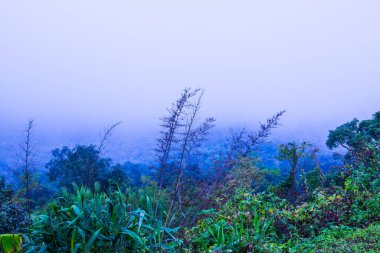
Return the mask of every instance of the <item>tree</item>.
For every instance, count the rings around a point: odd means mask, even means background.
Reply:
[[[214,118],[206,118],[203,122],[198,123],[202,99],[204,91],[199,89],[193,90],[189,88],[185,88],[179,99],[168,109],[168,114],[161,119],[163,129],[161,133],[156,151],[159,163],[158,176],[159,189],[161,189],[171,167],[174,166],[174,172],[175,178],[174,185],[172,185],[172,196],[168,212],[166,224],[171,217],[174,206],[177,204],[180,211],[182,207],[181,198],[181,193],[184,173],[193,151],[197,148],[205,141],[210,130],[214,125]]]
[[[243,172],[252,175],[256,174],[252,166],[248,167],[249,170],[243,170],[248,168],[241,167],[240,161],[250,160],[253,151],[266,141],[274,129],[280,125],[280,119],[286,111],[282,110],[271,117],[267,119],[265,123],[259,123],[259,129],[255,131],[248,131],[244,128],[235,132],[231,130],[231,137],[227,141],[226,148],[220,151],[219,156],[214,163],[212,175],[209,178],[207,186],[203,190],[197,197],[199,209],[209,209],[213,204],[215,199],[218,199],[223,192],[224,186],[228,185],[228,180],[232,180],[236,174]],[[198,216],[196,213],[191,219],[190,224],[194,224]],[[242,171],[233,172],[235,167]],[[228,175],[232,172],[231,176]]]
[[[255,131],[247,131],[247,129],[243,128],[237,131],[231,130],[231,137],[227,139],[227,148],[221,152],[220,158],[217,164],[218,177],[224,178],[227,174],[241,158],[248,158],[260,145],[264,143],[270,135],[272,131],[280,125],[280,120],[286,111],[283,110],[276,113],[271,117],[267,119],[265,123],[259,122],[259,129]]]
[[[63,147],[62,149],[56,149],[52,151],[53,158],[46,164],[46,168],[48,171],[48,176],[51,181],[57,181],[59,186],[67,187],[72,190],[72,183],[93,188],[95,183],[103,180],[110,167],[111,159],[100,158],[100,151],[93,145],[88,146],[78,145],[75,148],[71,149],[67,147]]]
[[[281,144],[279,150],[277,159],[280,161],[284,161],[288,162],[290,166],[290,170],[288,178],[285,181],[280,187],[283,192],[284,190],[286,195],[290,194],[294,195],[297,191],[296,177],[298,172],[300,172],[302,168],[301,160],[308,155],[306,150],[311,147],[311,144],[307,142],[303,142],[300,144],[296,144],[295,142],[291,142],[286,144]]]
[[[160,198],[163,185],[169,171],[171,159],[171,154],[175,149],[174,145],[179,142],[177,138],[178,129],[183,126],[181,121],[183,120],[184,111],[188,105],[188,100],[195,95],[189,88],[185,88],[179,99],[174,103],[173,103],[171,107],[167,109],[168,114],[161,118],[161,127],[163,128],[160,132],[160,136],[157,140],[157,148],[155,149],[157,157],[158,165],[157,171],[156,175],[158,183],[158,198]],[[158,211],[159,203],[156,204],[155,211],[155,217]]]
[[[117,165],[113,165],[109,171],[108,171],[104,177],[104,185],[107,189],[108,188],[113,185],[119,186],[120,185],[127,182],[127,180],[129,184],[129,182],[126,171],[124,166],[120,164],[115,164]]]
[[[179,135],[178,137],[179,128],[183,127],[183,121],[186,113],[185,110],[189,105],[188,100],[196,95],[190,88],[186,88],[183,92],[180,97],[171,107],[167,109],[168,114],[161,118],[160,118],[162,130],[160,132],[160,136],[157,140],[157,148],[155,149],[157,157],[158,164],[157,174],[157,178],[160,188],[162,188],[168,168],[172,162],[175,158],[173,154],[178,149]]]
[[[316,147],[312,150],[311,151],[310,158],[313,158],[314,162],[314,166],[312,170],[302,174],[302,178],[304,179],[304,184],[305,190],[308,194],[312,192],[323,185],[325,178],[322,170],[320,166],[318,155],[319,149],[320,148]]]
[[[380,148],[380,111],[373,114],[372,119],[360,121],[358,119],[354,119],[351,121],[346,123],[339,126],[334,130],[330,130],[326,145],[331,149],[342,147],[347,150],[346,156],[347,160],[355,161],[361,163],[367,164],[371,159],[370,158],[375,156],[379,152]]]
[[[326,144],[331,149],[341,147],[346,149],[345,160],[345,165],[341,167],[340,175],[342,179],[354,182],[362,189],[372,187],[377,180],[380,172],[380,111],[373,114],[371,119],[359,121],[358,119],[354,119],[330,131]]]
[[[32,203],[31,194],[33,190],[37,187],[36,174],[36,170],[34,162],[35,146],[33,142],[33,132],[32,134],[34,124],[34,120],[29,120],[24,133],[23,139],[20,145],[20,150],[18,154],[18,170],[15,172],[21,184],[21,188],[19,192],[25,199],[28,216],[30,219]]]
[[[259,123],[259,130],[250,132],[247,132],[245,128],[236,133],[233,133],[232,135],[229,153],[234,158],[239,157],[239,156],[244,158],[250,155],[251,153],[258,145],[263,143],[270,135],[273,129],[277,128],[279,121],[281,117],[285,112],[285,110],[282,110],[271,117],[267,119],[265,123]]]
[[[128,177],[128,181],[129,185],[141,187],[143,182],[142,181],[142,177],[145,176],[151,176],[152,172],[151,168],[148,165],[144,164],[128,162],[125,162],[122,166],[125,172]]]
[[[265,123],[259,123],[259,129],[255,131],[248,131],[244,128],[238,131],[231,131],[231,137],[227,141],[227,146],[226,150],[222,151],[220,157],[219,161],[216,162],[215,171],[215,177],[213,181],[214,188],[221,188],[217,185],[221,183],[224,184],[225,179],[228,179],[228,175],[233,169],[237,165],[239,165],[240,161],[245,160],[251,156],[254,151],[258,149],[258,147],[266,141],[274,129],[280,125],[280,120],[286,111],[283,110],[276,113],[271,117],[267,119]]]
[[[117,122],[106,128],[98,146],[92,145],[87,146],[83,145],[78,145],[72,149],[64,146],[61,150],[57,149],[52,151],[53,158],[45,165],[48,170],[48,176],[51,181],[57,181],[59,185],[72,189],[72,184],[82,185],[91,188],[93,188],[96,182],[102,183],[103,188],[108,187],[110,183],[119,183],[126,180],[126,175],[121,165],[116,165],[111,168],[111,159],[100,157],[115,128],[121,124],[121,122]]]

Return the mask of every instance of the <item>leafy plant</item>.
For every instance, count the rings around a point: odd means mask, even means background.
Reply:
[[[259,194],[253,194],[238,190],[232,200],[228,201],[220,207],[219,211],[211,210],[203,211],[203,217],[191,231],[187,233],[187,239],[190,245],[191,252],[236,252],[259,251],[263,251],[269,247],[272,240],[277,237],[274,231],[273,223],[274,219],[274,210],[271,206],[265,199],[267,196]]]
[[[0,235],[0,246],[1,252],[6,253],[16,253],[21,252],[22,248],[22,236],[18,234],[2,234],[4,235]]]
[[[29,239],[28,252],[34,252],[39,250],[42,252],[57,252],[61,251],[74,252],[162,252],[173,250],[180,245],[180,242],[175,236],[177,229],[167,228],[161,225],[162,221],[155,221],[148,213],[141,209],[132,205],[129,198],[129,193],[119,189],[108,194],[93,192],[83,187],[76,190],[75,194],[64,193],[63,196],[50,203],[44,212],[34,216]],[[151,206],[151,201],[149,197],[146,197],[147,206]]]
[[[291,246],[289,252],[334,252],[338,253],[349,252],[380,252],[380,224],[374,224],[364,229],[356,229],[344,226],[336,227],[329,229],[325,229],[319,236],[308,239],[302,242],[298,242]]]

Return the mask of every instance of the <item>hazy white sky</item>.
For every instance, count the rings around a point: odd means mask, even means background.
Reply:
[[[148,129],[157,126],[157,120],[185,86],[202,87],[206,90],[203,113],[217,118],[220,124],[254,123],[281,109],[287,109],[284,125],[298,130],[305,126],[315,126],[321,122],[321,130],[327,134],[327,129],[354,117],[365,118],[380,109],[380,1],[321,0],[315,1],[220,1],[167,1],[163,0],[83,1],[34,1],[2,0],[0,4],[0,109],[1,125],[23,125],[28,118],[34,118],[42,125],[49,128],[84,126],[102,126],[119,120],[123,121],[126,128]]]

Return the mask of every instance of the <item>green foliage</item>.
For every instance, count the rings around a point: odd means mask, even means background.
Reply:
[[[304,173],[304,164],[303,159],[311,156],[308,152],[311,146],[311,144],[307,142],[303,142],[297,145],[294,141],[289,143],[280,145],[277,158],[280,161],[285,161],[289,163],[290,169],[289,175],[277,188],[277,193],[282,197],[286,197],[294,202],[296,200],[298,188],[297,181],[297,175],[303,173]]]
[[[358,145],[361,140],[363,136],[360,135],[359,128],[359,124],[360,120],[354,119],[353,120],[342,125],[338,127],[334,130],[329,133],[328,139],[326,142],[326,144],[330,149],[339,147],[340,146],[345,147],[343,148],[349,149],[354,147]]]
[[[111,170],[104,176],[104,187],[107,188],[113,184],[120,185],[127,182],[128,181],[127,176],[127,175],[123,166],[119,164],[115,164],[117,165],[112,166]]]
[[[303,202],[296,206],[288,205],[283,209],[279,210],[279,219],[283,226],[282,233],[290,235],[295,234],[303,238],[317,235],[324,228],[343,225],[348,226],[356,226],[363,227],[380,220],[380,215],[378,211],[380,207],[380,179],[372,180],[371,183],[367,183],[366,173],[362,173],[358,170],[345,180],[345,188],[326,188],[313,191],[310,195],[307,201]]]
[[[21,205],[16,197],[14,192],[9,185],[6,184],[4,177],[0,177],[0,234],[5,233],[14,233],[19,232],[25,226],[27,222],[26,218],[26,211]]]
[[[272,185],[276,177],[279,176],[275,174],[279,171],[274,170],[262,169],[257,166],[258,160],[254,158],[248,158],[242,157],[237,161],[235,165],[227,176],[226,181],[223,192],[228,193],[228,192],[233,193],[239,188],[248,190],[252,189],[256,191],[263,191],[268,189],[268,187]]]
[[[0,176],[0,205],[1,207],[2,203],[9,201],[12,197],[13,196],[13,192],[9,185],[6,185],[5,178],[3,175],[1,178]]]
[[[306,189],[308,192],[312,192],[319,188],[323,186],[324,177],[322,173],[321,172],[320,168],[316,167],[315,166],[313,170],[306,173],[304,177],[305,177],[305,185]]]
[[[244,190],[238,190],[232,199],[228,199],[218,210],[211,209],[203,212],[203,216],[196,226],[189,231],[186,236],[190,252],[261,252],[270,250],[276,247],[274,243],[277,238],[273,225],[275,213],[275,205],[281,206],[284,202],[272,195],[258,194],[254,194],[248,193]]]
[[[361,235],[362,230],[355,230],[350,227],[367,226],[379,220],[380,194],[372,192],[357,192],[354,196],[350,191],[343,189],[338,189],[333,193],[317,190],[312,193],[308,201],[294,206],[285,200],[280,199],[271,193],[253,194],[249,193],[245,189],[238,192],[232,197],[220,200],[221,204],[219,208],[205,211],[198,224],[187,233],[186,237],[190,252],[282,252],[286,251],[293,252],[336,252],[330,250],[334,247],[328,243],[340,238],[338,252],[343,252],[344,247],[357,238],[366,238]],[[378,239],[369,239],[367,246],[365,241],[352,246],[352,249],[371,249],[373,243],[378,242]],[[351,236],[345,237],[344,233],[330,232],[328,228],[343,228],[352,230]],[[311,251],[314,246],[322,251]]]
[[[314,191],[311,198],[308,202],[304,202],[296,206],[290,205],[286,205],[286,207],[278,210],[278,219],[279,223],[277,229],[283,234],[289,237],[296,235],[303,238],[317,235],[322,228],[328,227],[331,225],[339,225],[344,223],[349,213],[349,201],[341,195],[337,193],[330,195],[328,193],[321,191]]]
[[[162,221],[153,219],[150,213],[152,212],[152,202],[150,197],[144,196],[148,212],[132,205],[130,197],[137,198],[127,191],[123,191],[119,189],[108,194],[93,192],[83,187],[76,190],[75,194],[64,193],[62,197],[58,198],[47,206],[46,210],[39,214],[34,216],[28,244],[28,252],[34,252],[40,250],[43,252],[167,252],[171,252],[180,245],[180,242],[175,236],[177,229],[172,229],[162,226]]]
[[[373,115],[372,119],[360,121],[355,119],[338,127],[334,130],[330,131],[326,144],[330,149],[342,147],[348,150],[346,158],[362,163],[367,164],[367,160],[371,159],[372,156],[379,154],[380,142],[380,111]]]
[[[0,235],[0,248],[1,252],[6,253],[16,253],[21,252],[22,246],[22,236],[18,234],[4,234]]]
[[[53,158],[47,163],[46,167],[48,170],[48,176],[51,181],[57,181],[59,186],[67,187],[68,189],[72,189],[72,184],[83,185],[90,188],[94,186],[95,182],[102,182],[103,188],[107,188],[108,183],[113,182],[121,183],[121,182],[126,180],[126,175],[121,166],[119,165],[110,168],[111,161],[112,160],[100,157],[100,151],[94,146],[83,146],[79,145],[72,149],[64,146],[61,150],[57,149],[52,151]]]
[[[329,148],[335,148],[339,146],[349,149],[355,149],[359,148],[362,143],[374,143],[380,141],[380,111],[373,114],[372,119],[360,121],[355,119],[338,127],[334,130],[329,133],[328,139],[326,143]]]
[[[20,232],[24,230],[28,224],[28,220],[26,219],[27,215],[26,211],[20,204],[11,202],[6,202],[1,204],[0,213],[0,233],[9,233]]]
[[[368,227],[364,229],[356,229],[344,226],[336,227],[329,229],[325,229],[319,236],[315,237],[295,243],[288,252],[334,252],[338,253],[339,252],[343,253],[348,252],[380,252],[380,224],[373,224]]]
[[[369,120],[362,121],[354,120],[339,127],[330,133],[327,145],[332,148],[341,146],[349,150],[344,165],[333,171],[321,167],[317,155],[318,149],[311,150],[308,142],[297,144],[292,142],[280,146],[277,159],[290,164],[290,175],[281,184],[275,185],[279,178],[272,171],[261,169],[258,158],[244,157],[234,158],[227,170],[221,170],[220,176],[207,178],[198,164],[182,163],[179,182],[178,166],[174,163],[165,163],[165,181],[153,181],[146,166],[130,164],[111,166],[111,161],[100,157],[100,151],[94,146],[78,146],[72,149],[53,150],[53,158],[47,165],[50,178],[69,188],[33,215],[33,223],[29,228],[25,220],[25,211],[19,207],[23,200],[16,197],[13,190],[0,177],[0,233],[7,233],[0,237],[1,246],[5,252],[17,252],[21,250],[21,236],[9,234],[20,233],[20,226],[24,227],[24,249],[28,252],[183,252],[191,253],[206,252],[371,252],[380,252],[380,111]],[[127,188],[127,174],[135,189]],[[171,224],[181,224],[175,228],[169,228]],[[216,162],[215,172],[220,171]],[[173,182],[177,182],[177,188],[173,188]],[[214,184],[211,180],[221,180]]]

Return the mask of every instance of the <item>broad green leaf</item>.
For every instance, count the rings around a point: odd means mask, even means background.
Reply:
[[[99,234],[102,228],[101,228],[97,230],[91,237],[87,243],[85,247],[85,253],[90,252],[90,250]]]
[[[4,235],[0,235],[0,249],[5,253],[12,253],[21,252],[22,246],[22,238],[20,234],[2,234]]]

